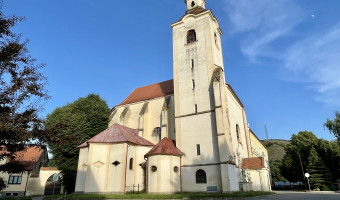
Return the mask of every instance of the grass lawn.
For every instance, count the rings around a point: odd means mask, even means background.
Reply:
[[[181,199],[186,198],[190,199],[209,198],[231,197],[249,197],[267,195],[276,194],[272,192],[234,192],[232,193],[187,193],[165,194],[154,194],[138,193],[140,194],[134,193],[129,193],[124,195],[122,194],[72,194],[67,196],[67,198],[72,199]],[[61,197],[63,196],[50,196],[45,198],[46,199],[56,199]]]

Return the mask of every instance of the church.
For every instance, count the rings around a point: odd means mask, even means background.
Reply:
[[[173,79],[135,89],[126,99],[112,109],[109,121],[109,128],[100,133],[79,146],[79,158],[75,192],[84,193],[125,193],[131,191],[144,191],[148,193],[205,192],[262,191],[270,191],[270,172],[268,164],[268,154],[263,145],[261,151],[253,145],[261,143],[251,130],[248,124],[243,104],[230,85],[226,83],[225,77],[221,41],[220,37],[222,33],[217,20],[211,11],[205,8],[206,0],[185,0],[187,9],[183,17],[171,25],[173,32]]]

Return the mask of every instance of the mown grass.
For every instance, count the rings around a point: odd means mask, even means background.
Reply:
[[[118,194],[75,194],[67,195],[68,200],[69,199],[182,199],[184,198],[189,199],[212,198],[226,198],[231,197],[229,198],[240,197],[250,197],[267,195],[276,194],[272,192],[233,192],[231,193],[186,193],[164,194],[152,194],[140,193]],[[46,199],[57,199],[62,197],[64,196],[48,196],[50,197],[46,197]]]
[[[1,200],[31,200],[32,198],[32,196],[26,196],[22,197],[2,197]]]

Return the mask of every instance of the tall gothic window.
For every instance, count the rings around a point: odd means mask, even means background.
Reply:
[[[187,42],[188,44],[196,41],[196,34],[195,30],[191,29],[193,30],[189,30],[187,34]]]
[[[152,134],[157,137],[158,137],[158,140],[161,141],[161,128],[160,127],[156,127],[156,129],[155,127]]]
[[[240,131],[238,123],[236,126],[236,134],[238,142],[240,142]]]
[[[133,170],[133,158],[130,158],[129,167],[130,170]]]
[[[207,183],[206,179],[206,175],[205,171],[200,169],[200,171],[199,169],[196,173],[196,183],[198,184],[202,184]]]

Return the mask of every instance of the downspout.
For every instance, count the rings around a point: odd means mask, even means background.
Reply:
[[[30,171],[27,171],[28,174],[25,188],[24,196],[26,196],[27,191],[28,181],[30,175]]]
[[[248,142],[247,131],[246,125],[247,126],[245,119],[245,111],[243,106],[242,108],[242,112],[244,127],[245,135],[246,139],[246,143],[248,156],[250,158],[249,146]]]
[[[128,154],[128,150],[129,144],[127,144],[126,153],[126,158],[125,169],[125,173],[124,188],[124,195],[126,192],[126,185],[127,171],[127,164]]]
[[[145,179],[146,180],[145,183],[146,181],[145,186],[145,192],[148,193],[148,157],[146,161],[146,165],[145,176],[146,176]]]

